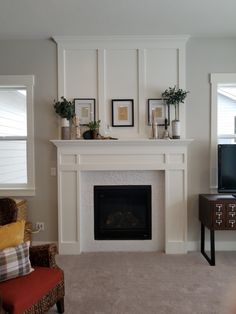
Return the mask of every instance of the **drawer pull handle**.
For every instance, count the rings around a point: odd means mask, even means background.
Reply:
[[[235,220],[229,220],[229,225],[230,223],[232,228],[233,227],[235,223]]]
[[[234,210],[235,206],[235,204],[229,204],[229,207],[232,209],[230,210]]]
[[[236,214],[235,212],[229,212],[229,215],[233,218]]]
[[[216,222],[218,225],[219,227],[222,223],[222,220],[216,220]]]

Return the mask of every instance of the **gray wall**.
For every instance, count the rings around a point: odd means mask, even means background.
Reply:
[[[0,75],[13,75],[34,74],[36,79],[35,88],[35,135],[36,179],[36,197],[28,197],[29,219],[34,222],[39,221],[45,221],[45,232],[34,236],[34,241],[57,241],[57,196],[56,177],[50,176],[50,168],[56,166],[56,149],[48,140],[57,138],[57,119],[52,106],[53,101],[57,96],[57,53],[56,44],[49,40],[34,40],[15,41],[0,41]],[[209,74],[220,72],[236,72],[236,39],[230,38],[223,39],[211,38],[195,38],[189,40],[187,44],[187,60],[186,64],[187,88],[190,92],[188,96],[186,109],[187,137],[195,139],[189,148],[188,169],[189,167],[188,186],[189,196],[188,200],[189,240],[194,241],[199,240],[200,232],[198,218],[198,193],[209,193],[209,157],[210,123],[210,93]],[[226,238],[232,239],[232,232],[230,237],[226,234]],[[225,235],[219,235],[222,239]]]
[[[56,44],[49,40],[27,40],[23,41],[17,40],[12,41],[0,41],[0,75],[27,75],[35,74],[34,105],[34,113],[35,119],[34,123],[35,129],[35,161],[36,183],[36,197],[25,197],[28,202],[28,218],[33,222],[39,221],[45,222],[45,231],[33,237],[33,240],[42,241],[57,240],[57,196],[56,177],[50,176],[50,168],[56,165],[56,150],[53,144],[49,142],[50,139],[57,138],[57,120],[52,105],[54,100],[57,96],[57,51]]]
[[[210,132],[210,92],[209,73],[236,72],[236,38],[230,38],[221,39],[217,38],[196,38],[188,40],[187,47],[186,74],[187,88],[190,92],[187,99],[186,112],[186,133],[188,138],[193,138],[194,141],[189,148],[188,167],[188,192],[189,196],[188,203],[188,218],[189,222],[188,227],[189,241],[193,241],[199,239],[200,233],[200,226],[198,220],[198,193],[209,193],[209,184]],[[233,233],[228,234],[219,233],[215,236],[220,239],[232,239]]]

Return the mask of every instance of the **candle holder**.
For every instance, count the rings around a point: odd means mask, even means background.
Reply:
[[[81,139],[81,134],[80,125],[79,118],[78,116],[74,116],[72,120],[72,124],[71,137],[73,139]]]
[[[158,127],[157,120],[155,112],[155,110],[152,110],[152,125],[151,123],[152,127],[152,138],[154,139],[158,139]]]
[[[165,127],[163,135],[163,139],[170,139],[168,128],[168,121],[166,117],[165,119]]]

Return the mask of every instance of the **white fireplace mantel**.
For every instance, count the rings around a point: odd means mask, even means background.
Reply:
[[[81,171],[105,171],[144,170],[162,170],[165,174],[165,194],[164,199],[165,223],[165,253],[187,253],[187,146],[191,143],[192,139],[169,140],[132,139],[131,140],[54,140],[50,141],[57,147],[58,193],[58,205],[59,235],[58,239],[59,245],[59,250],[61,254],[77,254],[81,253],[81,230],[80,226],[81,220],[81,199],[84,195],[81,195]]]

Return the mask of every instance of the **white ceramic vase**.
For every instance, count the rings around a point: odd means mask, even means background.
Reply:
[[[70,138],[70,121],[65,118],[61,118],[61,139],[64,140],[69,140]]]
[[[180,139],[180,132],[181,128],[180,121],[178,120],[172,120],[172,138],[175,139]]]

